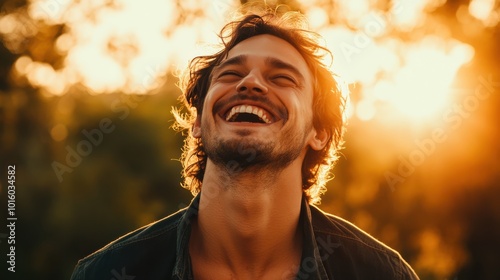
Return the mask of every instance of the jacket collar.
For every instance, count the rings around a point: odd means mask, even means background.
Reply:
[[[191,222],[195,219],[198,214],[199,207],[200,193],[194,197],[190,204],[185,210],[184,214],[179,223],[177,230],[176,262],[173,271],[172,279],[186,279],[193,280],[193,275],[191,267],[191,263],[189,253],[189,240],[191,232]]]
[[[295,279],[321,280],[327,280],[328,278],[325,268],[322,261],[322,257],[319,250],[313,226],[311,212],[311,207],[308,203],[304,194],[302,201],[299,224],[303,230],[303,241],[304,241],[301,261],[299,269]]]

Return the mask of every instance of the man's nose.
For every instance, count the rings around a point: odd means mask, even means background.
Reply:
[[[250,72],[237,84],[237,88],[236,88],[238,93],[257,93],[266,94],[268,90],[268,89],[263,80],[262,76],[255,72]]]

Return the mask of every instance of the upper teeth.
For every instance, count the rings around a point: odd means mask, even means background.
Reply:
[[[226,121],[228,121],[237,113],[250,113],[259,116],[266,124],[272,123],[264,112],[264,110],[258,107],[253,106],[249,105],[240,105],[232,108],[230,112],[226,117]]]

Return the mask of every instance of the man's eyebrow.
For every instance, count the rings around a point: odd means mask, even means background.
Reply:
[[[270,57],[268,57],[265,62],[275,68],[288,70],[290,71],[297,76],[303,81],[305,80],[305,79],[301,72],[294,66],[293,65],[276,58]]]
[[[217,71],[222,68],[231,65],[241,65],[245,63],[247,59],[248,59],[246,55],[239,55],[225,60],[220,63],[220,64],[215,66],[214,68],[214,72]]]

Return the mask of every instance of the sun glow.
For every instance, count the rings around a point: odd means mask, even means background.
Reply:
[[[500,12],[497,10],[495,10],[495,0],[471,0],[468,9],[469,13],[475,18],[482,21],[486,26],[493,26],[497,24],[500,20]]]
[[[403,58],[403,62],[400,68],[396,71],[392,77],[375,83],[371,89],[372,93],[378,98],[387,102],[394,106],[403,113],[411,117],[420,118],[433,115],[441,109],[445,107],[449,100],[452,83],[460,66],[467,62],[472,58],[473,50],[470,46],[454,43],[450,50],[443,49],[445,43],[436,38],[432,38],[407,49],[407,53]]]
[[[355,105],[355,116],[362,120],[369,120],[377,116],[381,106],[389,105],[401,115],[413,120],[419,120],[431,118],[445,108],[449,102],[452,92],[451,88],[459,69],[473,58],[474,50],[471,46],[450,38],[445,38],[434,35],[428,35],[418,40],[406,41],[398,37],[376,38],[385,31],[385,22],[383,17],[375,15],[367,15],[366,26],[371,25],[371,32],[366,28],[355,31],[342,27],[328,27],[319,32],[327,39],[327,44],[333,51],[335,58],[332,68],[350,83],[357,83],[361,88],[361,97]],[[380,28],[375,33],[377,24]]]
[[[193,17],[188,24],[176,24],[174,12],[179,8],[173,1],[151,0],[146,4],[131,0],[113,1],[105,5],[96,0],[83,2],[32,0],[28,12],[34,18],[51,24],[64,22],[69,28],[55,40],[56,51],[65,57],[63,67],[54,70],[51,65],[22,57],[18,58],[15,69],[18,75],[26,77],[31,84],[53,95],[62,95],[73,85],[81,83],[97,94],[116,91],[131,93],[146,93],[159,86],[170,69],[184,68],[189,59],[202,53],[201,43],[212,44],[218,41],[216,33],[224,23],[229,12],[234,11],[240,1],[226,0],[215,1],[206,7],[196,0],[181,3],[187,17]],[[311,26],[324,36],[335,57],[332,69],[349,83],[356,83],[361,90],[358,98],[353,103],[351,115],[365,121],[375,118],[388,106],[404,116],[416,120],[432,117],[448,104],[451,92],[450,88],[460,67],[472,59],[475,51],[470,46],[445,36],[429,35],[418,38],[404,39],[390,33],[392,28],[403,30],[420,25],[426,11],[440,6],[443,2],[421,1],[395,1],[386,13],[376,9],[373,3],[368,1],[340,1],[337,8],[343,24],[333,25],[329,24],[329,11],[317,5],[305,5],[305,14],[310,18]],[[474,0],[469,7],[469,12],[474,16],[483,20],[493,13],[490,0]],[[0,33],[11,32],[17,25],[15,17],[1,17]],[[196,14],[201,8],[204,12],[203,16]]]

